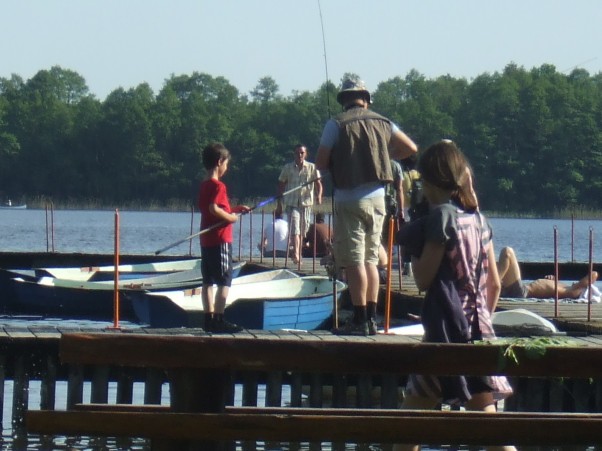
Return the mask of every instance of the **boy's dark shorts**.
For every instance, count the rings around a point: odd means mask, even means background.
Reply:
[[[232,278],[232,247],[231,243],[222,243],[221,245],[208,247],[201,247],[201,270],[203,278],[203,285],[214,285],[231,287]]]

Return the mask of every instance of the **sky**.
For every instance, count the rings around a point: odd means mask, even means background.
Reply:
[[[345,72],[360,74],[371,91],[380,83],[397,76],[405,77],[412,68],[428,78],[448,75],[469,80],[484,73],[500,72],[511,62],[528,69],[546,64],[553,64],[559,72],[568,73],[575,68],[585,69],[592,75],[602,71],[602,0],[0,0],[2,23],[0,27],[0,77],[8,78],[15,74],[27,81],[38,72],[56,65],[76,72],[84,78],[91,93],[101,100],[117,88],[131,89],[146,81],[157,95],[171,75],[191,75],[194,71],[225,78],[243,94],[248,94],[264,76],[272,77],[278,85],[280,94],[287,96],[297,91],[315,91],[328,79],[338,86]]]

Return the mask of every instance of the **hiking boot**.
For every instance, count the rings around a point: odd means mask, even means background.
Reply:
[[[378,333],[378,329],[376,321],[374,318],[370,318],[367,322],[368,328],[368,335],[375,335]]]
[[[369,329],[368,322],[366,321],[359,323],[357,323],[352,320],[350,320],[342,327],[335,330],[334,332],[336,335],[357,336],[369,336]]]
[[[217,320],[213,319],[207,326],[206,331],[217,334],[222,334],[235,333],[243,331],[243,327],[233,323],[223,320]]]

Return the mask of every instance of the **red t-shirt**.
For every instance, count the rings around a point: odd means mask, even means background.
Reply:
[[[226,185],[221,181],[214,179],[201,181],[199,189],[198,205],[201,216],[201,230],[205,229],[215,224],[224,221],[213,214],[209,211],[210,204],[215,204],[227,212],[231,214],[231,208],[228,199]],[[233,243],[233,235],[231,223],[227,223],[222,227],[218,227],[205,233],[200,236],[200,243],[202,247],[216,246],[225,243]]]

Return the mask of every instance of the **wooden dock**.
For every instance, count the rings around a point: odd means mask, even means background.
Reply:
[[[64,333],[99,331],[81,328],[41,327],[12,328],[3,326],[0,330],[0,382],[13,381],[12,398],[5,397],[4,391],[0,391],[0,407],[10,405],[14,434],[28,436],[24,421],[26,408],[55,409],[61,390],[66,390],[67,406],[72,407],[82,403],[132,405],[136,386],[142,390],[144,406],[162,406],[162,395],[169,381],[161,369],[112,364],[110,351],[106,364],[96,366],[62,363],[59,354],[59,343]],[[394,378],[390,373],[364,375],[352,370],[337,378],[328,373],[302,373],[294,375],[288,371],[252,371],[236,372],[231,381],[233,393],[235,386],[242,387],[242,406],[256,406],[263,401],[266,406],[284,406],[288,403],[313,408],[398,408],[407,374],[401,368]],[[541,372],[528,377],[521,375],[511,376],[517,393],[505,403],[504,408],[509,411],[564,412],[602,412],[602,377],[598,378],[596,361],[585,360],[581,367],[588,368],[586,361],[596,371],[595,375],[587,371],[569,378],[542,378]],[[602,350],[602,306],[592,305],[591,320],[587,321],[588,307],[583,304],[560,304],[558,318],[554,318],[554,305],[549,303],[500,303],[499,309],[527,308],[553,320],[571,335],[569,348]],[[392,344],[421,346],[420,337],[381,335],[366,337],[342,337],[328,331],[293,332],[248,330],[235,336],[238,343],[277,342],[316,342],[327,348],[345,342],[382,349]],[[418,291],[412,278],[401,274],[394,267],[391,283],[391,313],[393,318],[406,319],[411,315],[419,315],[423,297]],[[112,330],[109,323],[101,332],[109,334],[144,334],[152,337],[171,336],[207,337],[218,340],[200,329],[126,329]],[[249,265],[286,268],[305,274],[325,274],[325,268],[312,259],[303,259],[300,265],[293,265],[291,260],[254,259]],[[378,308],[382,316],[386,299],[386,287],[382,284]],[[29,391],[33,383],[40,383],[40,391]],[[567,362],[575,361],[567,349]],[[434,361],[426,354],[422,361]],[[110,399],[109,392],[116,393],[115,399]],[[291,397],[282,398],[285,390]],[[73,265],[71,257],[65,261]]]
[[[69,397],[67,410],[29,408],[28,423],[34,431],[51,434],[149,437],[159,449],[233,449],[205,443],[190,448],[174,447],[174,441],[244,441],[243,449],[256,449],[255,441],[269,440],[291,442],[307,441],[329,442],[340,447],[344,443],[399,443],[405,440],[418,443],[558,445],[597,444],[602,438],[602,402],[600,398],[602,367],[591,363],[602,358],[601,337],[571,338],[561,346],[551,346],[536,354],[524,347],[513,347],[513,357],[506,355],[509,344],[493,343],[487,345],[422,343],[419,337],[380,335],[369,337],[336,336],[328,332],[247,331],[243,334],[212,336],[201,331],[181,330],[175,335],[154,330],[144,334],[117,332],[61,335],[59,367],[67,369]],[[497,414],[477,414],[451,410],[422,412],[398,410],[408,373],[433,374],[508,374],[516,391]],[[137,405],[125,396],[131,390],[132,380],[145,382],[145,392],[155,393],[163,380],[170,383],[171,402],[164,406],[152,401]],[[107,401],[108,382],[115,379],[123,383],[117,388],[122,394],[116,403]],[[241,404],[233,404],[235,386],[242,387]],[[83,396],[84,380],[91,383],[91,397]],[[471,435],[457,429],[459,424],[470,425]]]
[[[518,301],[508,301],[500,300],[497,310],[507,310],[520,308],[529,310],[551,321],[561,330],[573,334],[602,334],[602,304],[592,304],[590,309],[587,304],[560,302],[556,313],[554,303],[547,301],[536,302],[532,300]],[[412,316],[420,315],[424,293],[419,292],[415,284],[413,277],[401,274],[397,265],[393,268],[391,280],[391,312],[392,324],[395,324],[396,320],[407,320]],[[285,267],[306,274],[317,274],[326,275],[325,268],[311,259],[303,259],[299,265],[293,265],[291,261],[286,262],[282,259],[264,259],[260,261],[253,262],[252,265],[272,267]],[[533,264],[523,264],[522,271],[532,277],[538,277],[552,272],[552,263],[535,263]],[[586,269],[586,264],[572,263],[567,266],[567,274],[583,274]],[[382,284],[378,305],[382,316],[386,300],[386,286]],[[343,302],[343,307],[349,306]]]

